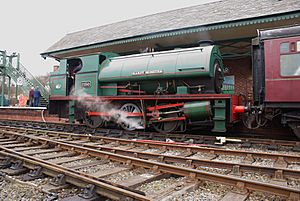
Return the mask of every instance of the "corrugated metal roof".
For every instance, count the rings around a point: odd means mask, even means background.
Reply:
[[[189,31],[201,31],[201,26],[213,24],[266,16],[296,11],[300,11],[300,0],[247,0],[223,0],[215,2],[196,6],[194,6],[175,10],[142,17],[115,23],[76,32],[68,34],[56,43],[46,50],[44,54],[47,53],[79,47],[102,43],[115,41],[121,39],[126,39],[138,36],[143,36],[147,39],[154,37],[153,33],[164,34],[169,31],[176,30],[178,31],[167,34],[184,34],[185,30],[183,29],[194,28]],[[202,27],[202,31],[206,31]],[[141,37],[139,40],[143,40]],[[135,39],[129,39],[129,41]]]

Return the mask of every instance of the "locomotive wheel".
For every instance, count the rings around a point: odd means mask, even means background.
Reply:
[[[101,127],[103,126],[105,121],[99,116],[88,116],[86,113],[84,116],[84,121],[87,126],[91,128],[96,128]]]
[[[170,121],[168,122],[156,122],[152,124],[153,128],[158,132],[163,133],[169,133],[174,131],[178,128],[179,122],[177,121]],[[178,114],[176,113],[172,113],[168,114],[165,114],[164,113],[163,118],[174,118],[178,117]]]
[[[145,129],[143,117],[137,116],[128,116],[120,114],[118,121],[121,127],[126,130],[132,131],[136,129]],[[133,103],[126,103],[119,109],[124,112],[135,113],[141,113],[141,110],[138,105],[137,105]]]

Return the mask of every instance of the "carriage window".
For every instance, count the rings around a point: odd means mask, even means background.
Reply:
[[[288,53],[289,51],[289,42],[284,42],[286,43],[281,43],[280,46],[280,53]]]
[[[280,72],[282,76],[300,76],[300,53],[296,53],[298,54],[292,54],[280,55]],[[298,44],[297,45],[298,47]]]
[[[296,51],[300,52],[300,41],[297,41],[296,46]]]

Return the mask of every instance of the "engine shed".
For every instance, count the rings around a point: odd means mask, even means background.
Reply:
[[[251,98],[252,92],[252,79],[251,42],[257,35],[257,30],[262,29],[296,24],[300,22],[300,2],[297,0],[265,0],[257,1],[251,0],[246,3],[242,0],[223,0],[214,2],[170,11],[147,16],[123,21],[76,32],[68,34],[46,50],[41,54],[44,58],[51,57],[58,60],[68,58],[85,55],[89,55],[100,52],[112,52],[121,55],[128,55],[142,52],[170,50],[177,48],[194,47],[198,46],[200,41],[204,41],[211,40],[220,47],[225,67],[225,82],[227,88],[222,89],[232,93],[238,94],[242,93]]]

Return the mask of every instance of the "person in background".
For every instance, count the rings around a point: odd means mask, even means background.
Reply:
[[[34,87],[31,87],[30,91],[29,92],[29,107],[33,107],[34,105]]]
[[[18,103],[19,107],[26,107],[26,104],[28,100],[28,97],[23,95],[24,94],[21,94],[18,96],[19,104]]]
[[[38,87],[37,86],[35,90],[34,91],[34,95],[33,93],[34,99],[34,107],[38,107],[39,105],[39,101],[41,94]]]

